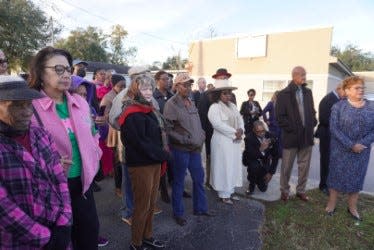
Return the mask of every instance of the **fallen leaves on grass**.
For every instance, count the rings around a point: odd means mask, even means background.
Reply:
[[[327,215],[324,209],[328,198],[318,190],[313,190],[308,192],[308,196],[312,198],[309,202],[303,202],[296,198],[292,198],[286,203],[279,201],[265,203],[266,211],[266,216],[265,223],[262,229],[263,243],[264,241],[263,249],[348,249],[373,249],[374,243],[374,197],[365,195],[360,195],[358,207],[360,213],[364,221],[355,226],[355,221],[350,217],[346,211],[347,203],[346,196],[340,196],[338,201],[336,213],[331,217]]]

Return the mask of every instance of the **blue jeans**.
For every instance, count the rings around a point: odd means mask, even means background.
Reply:
[[[184,185],[184,181],[186,174],[186,170],[188,169],[192,178],[193,184],[193,208],[194,212],[207,212],[207,204],[204,187],[203,188],[204,176],[204,171],[202,165],[201,154],[198,152],[194,152],[184,151],[176,149],[172,149],[172,151],[174,162],[173,167],[174,167],[173,171],[172,196],[172,203],[174,216],[180,217],[184,215],[183,195]]]
[[[132,217],[134,204],[133,197],[133,195],[131,187],[131,182],[130,180],[127,166],[123,163],[122,164],[122,199],[123,205],[121,208],[121,217],[123,218],[127,218]]]

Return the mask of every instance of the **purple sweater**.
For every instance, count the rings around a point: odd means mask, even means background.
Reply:
[[[67,182],[60,160],[60,156],[57,151],[55,145],[52,141],[50,135],[43,129],[31,126],[29,131],[32,153],[28,152],[24,147],[13,139],[0,134],[0,249],[5,250],[11,249],[18,250],[41,249],[50,239],[50,229],[55,225],[60,226],[72,224],[72,215],[70,199]]]

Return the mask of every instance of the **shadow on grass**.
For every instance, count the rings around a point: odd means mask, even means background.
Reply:
[[[262,229],[263,245],[263,249],[365,249],[374,249],[374,197],[366,195],[360,195],[358,209],[363,219],[361,223],[356,223],[347,212],[347,203],[346,196],[340,196],[337,206],[337,210],[333,217],[327,216],[324,209],[328,198],[317,189],[307,192],[308,196],[312,199],[308,202],[303,202],[296,198],[291,198],[286,204],[282,201],[266,202],[264,204],[266,208],[266,218]]]

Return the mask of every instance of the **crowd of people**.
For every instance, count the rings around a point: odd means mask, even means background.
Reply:
[[[134,66],[129,71],[130,83],[125,77],[110,70],[96,68],[93,81],[85,79],[88,63],[78,59],[74,60],[68,51],[47,46],[39,51],[31,61],[28,78],[8,75],[6,55],[0,49],[0,237],[1,249],[74,249],[91,250],[108,244],[108,240],[100,236],[100,225],[93,192],[101,190],[96,182],[108,175],[114,177],[115,194],[122,198],[121,219],[131,227],[130,249],[162,249],[166,244],[153,236],[153,216],[162,211],[157,207],[159,192],[162,202],[171,203],[174,221],[181,227],[187,224],[183,198],[192,198],[194,216],[216,216],[208,207],[206,190],[215,190],[221,203],[230,207],[240,199],[234,188],[242,186],[242,166],[247,167],[248,195],[252,195],[256,189],[265,193],[280,161],[280,199],[287,203],[290,196],[289,182],[293,165],[297,158],[298,178],[296,197],[305,202],[309,201],[306,191],[314,137],[320,138],[320,189],[329,196],[325,210],[328,216],[335,215],[338,193],[349,194],[347,211],[354,220],[363,220],[357,209],[359,193],[362,189],[369,161],[371,145],[374,141],[374,103],[364,99],[365,80],[356,76],[348,77],[319,103],[319,125],[314,133],[317,122],[312,92],[306,85],[306,70],[300,66],[294,67],[291,73],[292,79],[287,87],[276,92],[263,110],[255,99],[256,89],[247,90],[248,99],[242,103],[239,111],[233,91],[237,89],[230,81],[231,74],[224,68],[219,68],[212,76],[214,82],[208,90],[206,78],[197,79],[198,90],[192,91],[194,81],[187,72],[174,75],[162,70],[153,75],[144,67]],[[191,195],[185,188],[187,169],[192,179]],[[202,160],[202,148],[206,153],[205,171]]]

